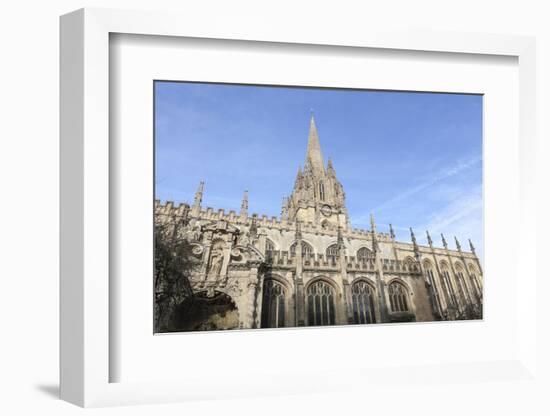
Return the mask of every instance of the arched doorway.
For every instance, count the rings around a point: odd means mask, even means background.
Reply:
[[[199,292],[182,303],[178,307],[175,315],[174,324],[175,331],[192,331],[215,330],[224,330],[237,329],[239,325],[239,317],[238,310],[234,302],[230,296],[224,293],[215,290],[209,297],[206,292]]]

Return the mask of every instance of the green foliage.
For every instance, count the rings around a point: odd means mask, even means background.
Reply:
[[[179,305],[187,299],[193,297],[193,292],[189,280],[189,276],[197,264],[197,260],[192,251],[192,245],[188,242],[183,233],[186,223],[184,217],[174,216],[169,217],[163,216],[155,216],[154,243],[154,294],[155,298],[154,313],[155,332],[163,332],[173,330],[174,314]]]

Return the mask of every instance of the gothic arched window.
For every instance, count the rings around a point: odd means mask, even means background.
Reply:
[[[456,263],[455,266],[456,276],[458,281],[459,291],[461,295],[463,301],[466,302],[466,301],[471,302],[470,295],[464,276],[463,267],[458,263]]]
[[[320,200],[323,201],[325,200],[325,194],[324,185],[321,181],[321,183],[319,183],[319,192]]]
[[[375,297],[374,294],[374,290],[371,285],[364,281],[359,281],[352,285],[352,298],[354,321],[357,324],[368,324],[376,322],[374,302]]]
[[[372,253],[368,248],[364,247],[362,248],[360,248],[357,252],[357,260],[360,262],[367,262],[371,257]]]
[[[390,304],[392,312],[408,312],[409,310],[407,291],[404,285],[400,283],[393,281],[389,286],[389,292]]]
[[[469,273],[472,284],[477,294],[478,299],[482,299],[483,295],[476,271],[473,265],[470,264],[469,269]]]
[[[436,281],[435,277],[431,263],[425,261],[424,265],[424,269],[426,273],[427,279],[429,283],[433,289],[433,294],[435,298],[436,303],[440,313],[442,313],[442,308],[439,290]]]
[[[335,325],[335,304],[334,300],[335,296],[334,289],[327,283],[323,281],[316,281],[307,288],[307,300],[308,322],[308,326],[331,325]]]
[[[452,285],[450,276],[447,264],[443,262],[441,264],[441,272],[443,279],[444,285],[446,289],[451,301],[454,306],[458,306],[457,300],[456,297],[453,286]]]
[[[336,257],[338,254],[338,248],[337,244],[333,244],[326,249],[326,252],[327,260],[334,261],[335,261]]]
[[[311,245],[303,241],[302,242],[302,256],[308,255],[312,255],[313,253],[313,249]],[[297,242],[296,242],[291,245],[290,249],[290,253],[291,257],[295,257],[296,255],[296,250]]]
[[[273,258],[272,257],[273,253],[275,250],[275,246],[273,242],[269,239],[266,239],[266,243],[265,254],[267,259]]]
[[[264,281],[262,308],[262,317],[261,328],[276,328],[285,326],[285,289],[282,284],[272,279]]]

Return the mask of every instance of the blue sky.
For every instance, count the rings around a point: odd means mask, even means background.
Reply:
[[[410,241],[408,227],[413,226],[420,243],[425,243],[425,230],[430,230],[436,246],[442,245],[439,235],[442,231],[453,248],[455,234],[466,250],[470,237],[481,255],[482,249],[482,96],[474,95],[291,88],[189,83],[155,82],[156,198],[162,201],[191,202],[200,179],[206,181],[203,206],[239,211],[243,190],[249,190],[249,212],[274,216],[280,215],[282,197],[291,193],[298,167],[304,163],[310,116],[313,109],[325,162],[330,155],[339,179],[343,184],[352,227],[369,228],[369,214],[373,212],[380,231],[387,231],[389,222],[393,225],[399,239]]]

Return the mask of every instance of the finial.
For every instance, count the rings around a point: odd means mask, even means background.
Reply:
[[[412,243],[413,243],[413,247],[416,253],[418,251],[418,247],[416,237],[412,228],[413,227],[410,227],[410,231]]]
[[[242,204],[241,205],[241,209],[248,209],[248,192],[246,189],[243,194]]]
[[[461,251],[461,246],[456,236],[454,236],[456,246],[458,251]]]
[[[195,194],[195,198],[194,203],[196,204],[198,203],[199,205],[202,201],[203,194],[204,188],[204,181],[200,180],[199,185]]]
[[[427,239],[428,243],[430,246],[431,247],[433,246],[433,242],[431,237],[428,231],[426,230]]]
[[[416,243],[416,238],[413,230],[411,226],[410,229],[411,240],[414,242],[412,243]]]
[[[375,232],[376,230],[376,226],[374,216],[372,212],[370,215],[371,229],[371,231]]]
[[[470,247],[471,252],[474,254],[475,254],[475,248],[471,240],[472,239],[468,239]]]
[[[286,220],[288,219],[289,201],[288,197],[284,196],[282,199],[281,219],[282,220]]]
[[[194,197],[194,201],[192,209],[192,214],[196,216],[200,213],[204,189],[204,181],[201,180],[198,187]]]
[[[395,235],[394,230],[391,223],[389,224],[390,236],[393,239],[395,239]]]
[[[447,242],[443,234],[441,234],[442,242],[445,249],[447,249],[448,245],[447,247]]]
[[[241,220],[245,221],[248,216],[248,192],[246,189],[243,194],[243,198],[242,200],[240,214]]]

